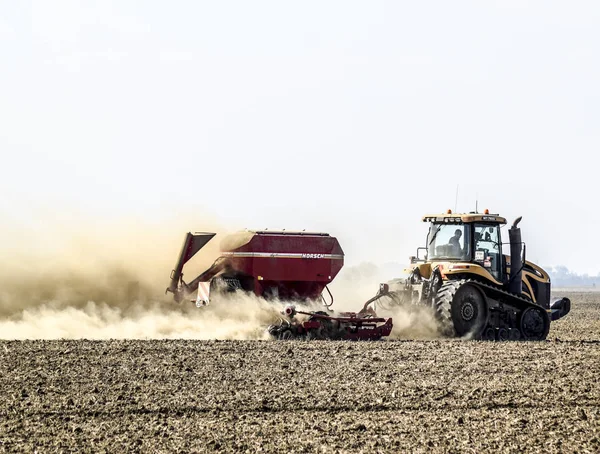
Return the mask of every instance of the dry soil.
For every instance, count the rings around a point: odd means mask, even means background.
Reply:
[[[572,293],[573,310],[566,319],[553,323],[548,341],[503,343],[450,340],[416,341],[349,342],[201,341],[186,340],[108,341],[0,341],[0,450],[19,452],[174,452],[236,451],[247,452],[600,452],[600,293]]]

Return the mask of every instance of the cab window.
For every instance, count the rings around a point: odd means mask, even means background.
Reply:
[[[501,251],[499,225],[475,224],[474,231],[474,261],[478,263],[489,271],[497,280],[501,280]]]
[[[468,260],[469,256],[470,237],[468,228],[463,225],[458,224],[431,224],[427,240],[428,258],[441,260],[445,259],[452,260]]]

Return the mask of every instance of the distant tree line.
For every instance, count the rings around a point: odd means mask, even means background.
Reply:
[[[549,273],[553,287],[595,287],[600,284],[600,274],[596,275],[580,274],[571,271],[565,266],[560,265],[558,266],[548,266],[542,267]]]
[[[357,265],[345,267],[340,278],[352,281],[361,280],[367,281],[370,280],[377,281],[378,278],[383,282],[390,279],[401,276],[404,269],[408,265],[394,262],[390,262],[378,265],[371,262],[364,262]],[[580,274],[571,271],[565,266],[560,265],[558,266],[543,266],[542,268],[547,271],[550,276],[553,287],[587,287],[600,289],[600,274],[596,275]]]

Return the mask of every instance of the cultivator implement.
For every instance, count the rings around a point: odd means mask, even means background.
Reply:
[[[287,317],[278,324],[272,325],[268,328],[269,335],[278,340],[299,339],[310,340],[314,339],[347,340],[377,340],[390,335],[393,326],[392,318],[380,318],[372,313],[361,313],[347,312],[332,316],[322,311],[309,312],[296,310],[295,306],[289,306],[281,313]]]

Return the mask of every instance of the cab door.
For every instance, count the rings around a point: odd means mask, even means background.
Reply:
[[[481,224],[477,223],[474,229],[474,261],[483,267],[498,281],[502,282],[503,277],[502,268],[502,252],[501,247],[499,225]]]

